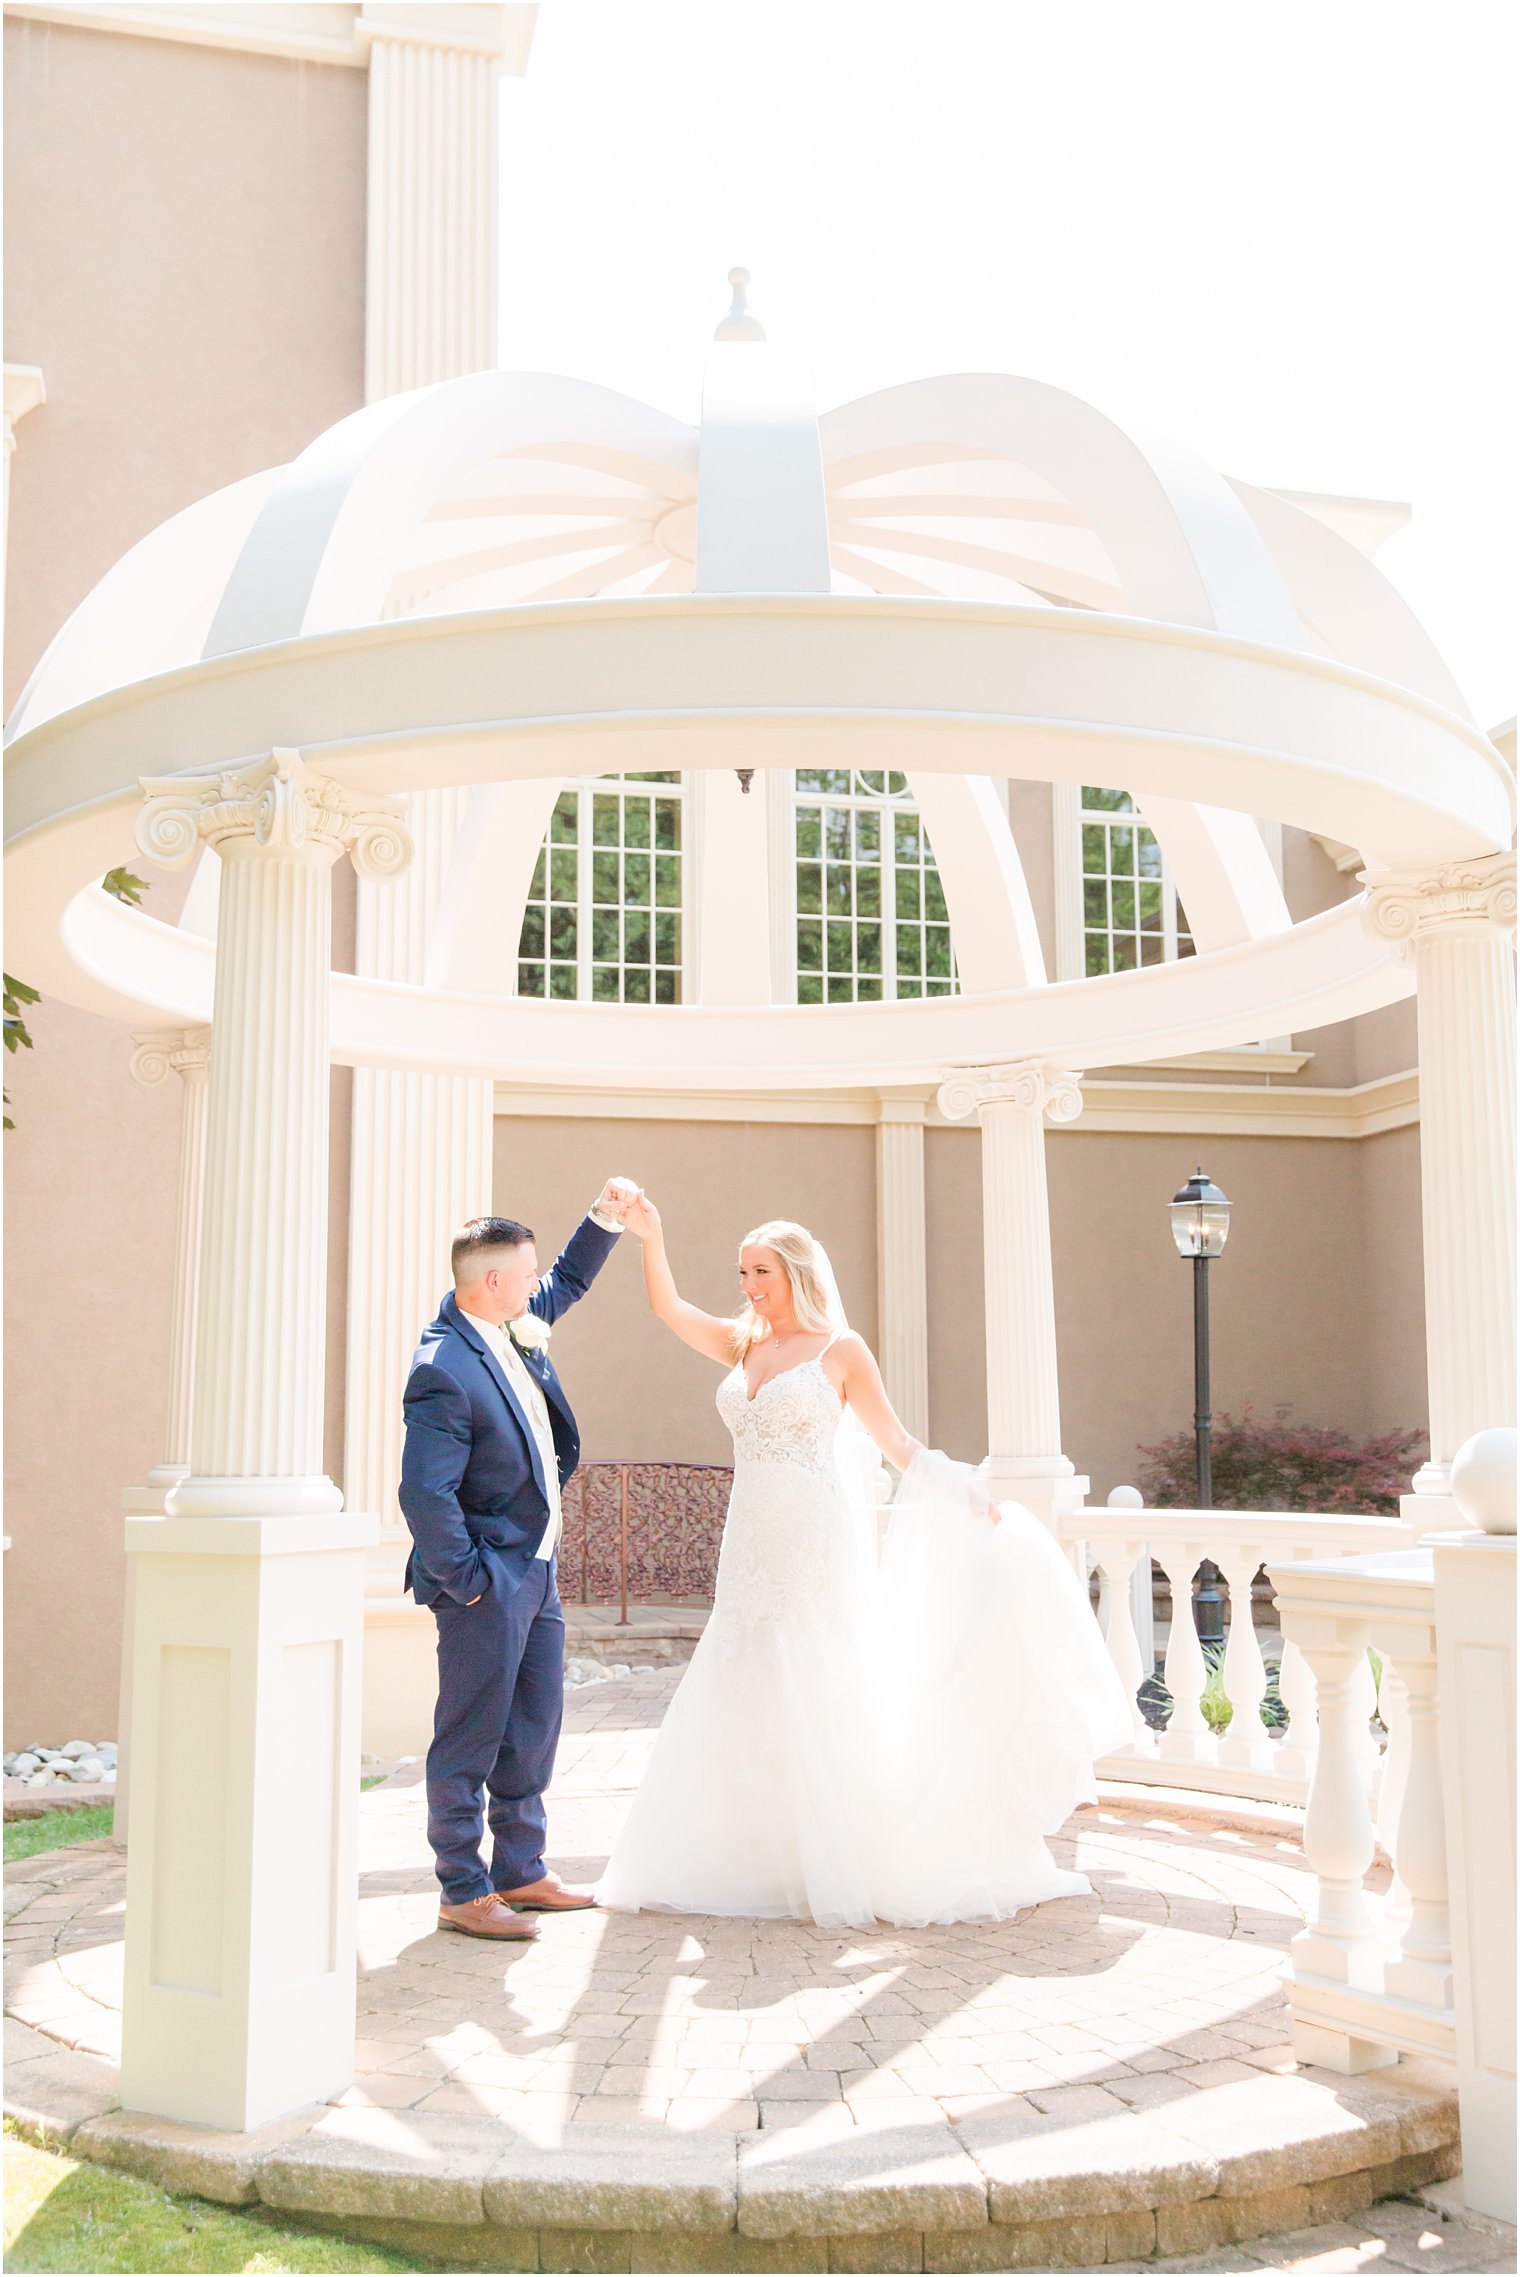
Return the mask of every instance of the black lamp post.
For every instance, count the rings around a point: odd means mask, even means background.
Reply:
[[[1228,1232],[1231,1206],[1223,1191],[1199,1168],[1169,1204],[1172,1232],[1179,1254],[1194,1263],[1195,1427],[1199,1509],[1212,1509],[1211,1432],[1209,1354],[1208,1267],[1211,1259],[1222,1254]],[[1205,1559],[1199,1568],[1195,1598],[1199,1639],[1204,1644],[1223,1642],[1223,1604],[1217,1567]]]

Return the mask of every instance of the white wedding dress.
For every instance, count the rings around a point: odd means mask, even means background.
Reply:
[[[1090,1888],[1084,1876],[1058,1868],[1044,1841],[1093,1790],[1093,1757],[1129,1739],[1129,1708],[1079,1583],[1046,1529],[1014,1504],[995,1522],[978,1473],[937,1453],[920,1454],[904,1478],[879,1555],[875,1512],[840,1474],[842,1403],[817,1356],[767,1380],[750,1399],[742,1366],[723,1379],[716,1400],[734,1439],[735,1469],[711,1615],[665,1720],[596,1895],[606,1909],[808,1919],[826,1927],[983,1921]]]

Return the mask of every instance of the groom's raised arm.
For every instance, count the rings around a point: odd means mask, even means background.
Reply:
[[[585,1295],[611,1253],[623,1229],[620,1216],[637,1189],[630,1181],[611,1179],[542,1279],[539,1291],[531,1301],[529,1311],[551,1323]]]
[[[405,1430],[399,1500],[415,1545],[417,1562],[427,1578],[456,1602],[467,1605],[481,1594],[487,1577],[483,1559],[465,1524],[457,1493],[471,1453],[472,1430],[468,1401],[459,1386],[439,1368],[413,1366],[404,1395]]]

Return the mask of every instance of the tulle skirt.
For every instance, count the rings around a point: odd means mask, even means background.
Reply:
[[[785,1462],[743,1463],[737,1470],[711,1617],[666,1717],[597,1894],[607,1909],[810,1919],[826,1927],[996,1920],[1053,1897],[1086,1892],[1086,1877],[1058,1868],[1044,1841],[1092,1791],[1093,1757],[1129,1739],[1129,1708],[1080,1584],[1046,1528],[1014,1504],[993,1520],[979,1473],[926,1451],[905,1476],[878,1556],[874,1519],[846,1494],[837,1476]]]

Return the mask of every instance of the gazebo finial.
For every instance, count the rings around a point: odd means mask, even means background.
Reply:
[[[734,290],[730,309],[715,331],[714,338],[716,342],[763,342],[766,337],[763,327],[747,310],[746,289],[749,282],[749,271],[742,267],[734,267],[728,273],[728,281]]]

